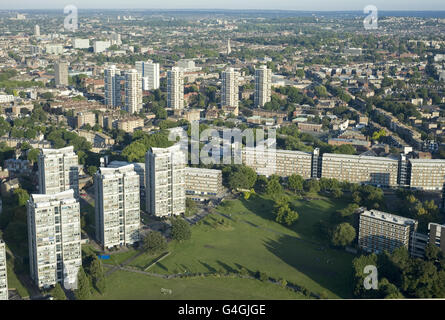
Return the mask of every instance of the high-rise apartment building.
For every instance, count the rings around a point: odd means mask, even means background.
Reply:
[[[178,67],[173,67],[172,70],[168,71],[167,76],[167,107],[175,109],[184,109],[184,75],[182,69]]]
[[[399,160],[395,158],[377,157],[337,154],[327,154],[323,154],[322,167],[322,178],[334,178],[340,181],[347,181],[352,183],[369,184],[381,187],[396,187],[398,184]]]
[[[115,160],[106,165],[106,167],[115,168],[117,168],[125,166],[132,164],[136,173],[139,177],[140,189],[141,199],[146,197],[145,196],[145,163],[131,163],[123,161],[117,161]]]
[[[64,49],[63,45],[59,44],[47,44],[45,47],[45,51],[47,54],[54,55],[59,55],[63,53]]]
[[[365,210],[360,214],[359,231],[358,242],[360,247],[368,252],[381,253],[385,251],[391,252],[398,247],[405,247],[411,251],[412,241],[412,235],[417,229],[418,224],[416,220],[411,219],[375,210]]]
[[[133,244],[141,239],[139,234],[140,224],[140,189],[139,176],[135,171],[133,165],[125,165],[113,168],[109,167],[101,167],[95,176],[96,234],[97,240],[101,243],[104,248],[109,248]]]
[[[105,99],[104,101],[105,105],[112,107],[117,107],[121,105],[121,93],[120,95],[121,89],[120,82],[121,78],[119,69],[117,69],[115,65],[112,65],[104,70],[104,89]]]
[[[445,254],[445,225],[441,225],[436,223],[429,223],[428,227],[429,233],[429,243],[435,245],[440,248],[443,254]]]
[[[8,300],[8,291],[7,272],[6,248],[5,244],[0,238],[0,300]]]
[[[124,108],[129,114],[139,113],[142,108],[142,87],[141,80],[138,73],[136,69],[132,69],[125,72],[124,79],[125,77],[125,103]]]
[[[66,289],[76,289],[78,271],[82,263],[81,248],[81,234],[80,211],[79,202],[75,199],[73,190],[69,190],[60,193],[48,195],[35,194],[31,195],[27,204],[29,255],[31,277],[39,288],[45,288],[53,286],[57,283],[62,283]]]
[[[179,144],[166,148],[152,148],[147,152],[146,157],[146,209],[151,214],[160,217],[178,215],[185,213],[185,172],[186,158],[184,153],[181,149]]]
[[[150,60],[145,62],[141,61],[136,62],[136,68],[142,80],[142,89],[145,91],[158,89],[160,86],[160,66],[158,63],[154,63]]]
[[[94,53],[100,53],[106,51],[111,45],[111,41],[94,41],[93,44],[93,49]]]
[[[221,107],[229,106],[234,107],[238,107],[239,103],[239,87],[238,74],[233,68],[229,68],[222,73],[222,77],[221,100]]]
[[[55,194],[72,189],[76,198],[79,194],[79,172],[78,157],[74,152],[74,147],[72,146],[60,149],[41,149],[38,160],[39,188],[39,192],[42,194]]]
[[[252,168],[260,175],[270,176],[274,174],[284,177],[288,177],[294,174],[300,175],[305,179],[311,179],[313,153],[287,150],[271,150],[270,152],[266,152],[266,148],[264,155],[255,148],[243,148],[242,153],[242,159],[244,164]]]
[[[56,63],[55,64],[55,82],[56,86],[68,86],[68,63],[64,61],[60,61]]]
[[[185,177],[186,195],[192,195],[201,197],[210,196],[216,196],[220,194],[223,190],[222,181],[222,170],[207,169],[203,168],[185,167]]]
[[[34,30],[34,36],[39,37],[40,37],[40,29],[39,25],[35,25]]]
[[[87,39],[75,38],[73,41],[73,47],[76,49],[88,49],[90,46],[90,41],[87,37]]]
[[[271,94],[272,74],[272,70],[267,68],[267,66],[262,66],[255,70],[255,83],[254,106],[262,108],[266,103],[271,101]]]
[[[428,190],[442,190],[445,182],[445,160],[439,159],[409,159],[410,170],[410,187],[415,189]]]

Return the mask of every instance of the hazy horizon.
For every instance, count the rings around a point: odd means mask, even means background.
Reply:
[[[395,0],[390,2],[383,0],[340,0],[336,1],[318,0],[313,0],[309,2],[292,0],[279,0],[275,1],[265,0],[216,0],[211,2],[204,0],[191,0],[186,2],[178,0],[151,1],[135,0],[126,0],[124,6],[122,1],[112,0],[98,0],[94,1],[82,0],[61,2],[52,0],[39,0],[39,4],[36,7],[36,1],[28,0],[15,0],[17,1],[4,3],[0,4],[0,10],[63,9],[64,5],[72,4],[78,7],[78,9],[112,9],[135,10],[246,10],[282,10],[305,11],[363,11],[363,8],[368,5],[375,5],[380,11],[432,11],[445,10],[445,1],[441,0],[428,0],[422,1],[414,0]]]

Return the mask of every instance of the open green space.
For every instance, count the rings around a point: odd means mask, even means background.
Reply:
[[[116,271],[112,276],[107,279],[107,290],[103,296],[96,292],[90,299],[99,299],[110,300],[114,299],[125,300],[191,299],[196,300],[215,299],[219,300],[242,299],[301,299],[305,297],[288,289],[282,288],[275,284],[262,282],[257,280],[234,278],[220,278],[214,277],[186,279],[165,279],[123,271]],[[160,289],[167,289],[172,290],[172,294],[162,294]]]
[[[8,287],[10,289],[16,289],[18,293],[22,298],[29,297],[30,295],[29,291],[28,290],[22,283],[18,278],[15,272],[14,271],[13,264],[8,261],[7,266]]]
[[[150,272],[159,274],[237,272],[244,268],[252,274],[258,271],[263,272],[273,279],[284,279],[290,284],[301,286],[316,294],[323,294],[330,298],[350,298],[352,294],[352,260],[354,256],[344,251],[330,248],[328,243],[320,237],[316,227],[317,222],[329,220],[330,213],[345,207],[348,203],[343,200],[333,200],[319,196],[314,200],[305,200],[292,197],[292,204],[300,215],[298,222],[290,228],[274,222],[273,201],[264,196],[254,195],[248,200],[241,199],[225,202],[212,213],[192,228],[192,239],[181,243],[173,241],[169,244],[170,255],[150,268]],[[142,270],[156,258],[145,253],[128,265]],[[143,292],[144,280],[131,285],[133,298],[137,292]],[[110,276],[107,287],[111,288],[121,275],[116,273]],[[204,298],[211,299],[220,297],[212,295],[212,288],[208,288]],[[248,287],[242,292],[238,292],[240,298],[250,297]],[[185,281],[192,284],[196,279],[183,279],[174,281]],[[134,274],[137,278],[153,277]],[[242,282],[241,279],[231,279],[231,282]],[[175,298],[189,298],[189,294]],[[265,286],[265,283],[258,282],[257,286]],[[124,295],[116,298],[124,298],[128,295]],[[280,288],[276,286],[272,292]],[[204,284],[208,279],[202,279]],[[174,280],[163,280],[168,282]]]

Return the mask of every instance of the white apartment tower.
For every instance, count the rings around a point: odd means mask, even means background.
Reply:
[[[271,92],[272,74],[272,70],[263,65],[259,68],[255,70],[255,84],[254,107],[263,107],[266,103],[271,101]]]
[[[142,61],[138,61],[135,65],[138,72],[142,80],[142,89],[145,91],[159,89],[160,85],[160,66],[158,63],[154,63],[150,60],[146,61],[147,62]]]
[[[168,71],[167,76],[167,107],[175,109],[184,109],[184,75],[182,69],[178,67],[173,67],[171,71]]]
[[[39,186],[39,192],[42,194],[55,194],[72,189],[76,198],[79,196],[79,172],[78,157],[74,152],[74,146],[70,146],[60,149],[41,149],[38,160]]]
[[[40,29],[39,25],[35,25],[34,30],[34,36],[39,37],[40,37]]]
[[[5,244],[0,238],[0,300],[8,300],[8,291],[7,272],[6,249],[6,248]]]
[[[222,73],[222,78],[221,101],[221,106],[225,106],[238,107],[239,101],[239,87],[238,74],[233,68],[229,68]]]
[[[68,86],[69,82],[68,81],[68,63],[64,61],[60,61],[56,63],[55,64],[55,82],[56,86]]]
[[[149,214],[161,217],[179,215],[185,213],[185,172],[186,158],[184,153],[181,149],[179,143],[169,148],[151,148],[146,155],[146,208]]]
[[[124,110],[131,114],[139,113],[142,108],[142,87],[141,80],[138,73],[136,69],[126,71],[124,76],[125,78],[125,101]]]
[[[117,107],[121,105],[120,86],[120,70],[115,67],[117,66],[113,65],[104,70],[104,81],[105,101],[105,105],[113,107]]]
[[[67,289],[76,289],[78,271],[82,264],[81,245],[81,236],[80,207],[79,202],[75,199],[73,189],[59,193],[50,195],[33,194],[28,201],[27,206],[29,254],[31,277],[39,288],[47,288],[54,285],[59,282]]]
[[[101,167],[95,176],[96,218],[96,238],[102,244],[104,248],[109,248],[133,244],[141,239],[139,234],[140,224],[140,178],[134,169],[134,165],[124,165],[124,166],[112,168],[108,167]]]

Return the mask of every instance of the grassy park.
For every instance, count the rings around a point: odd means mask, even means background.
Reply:
[[[243,279],[221,278],[212,277],[208,278],[180,279],[165,279],[141,275],[135,273],[123,271],[118,271],[107,279],[107,290],[105,294],[101,295],[96,292],[90,299],[118,300],[181,299],[191,299],[196,300],[215,299],[219,300],[238,299],[302,299],[302,296],[289,290],[270,283],[264,283],[257,280]],[[161,293],[161,289],[171,290],[171,294],[165,294]]]
[[[150,272],[158,274],[211,273],[238,272],[242,269],[246,269],[252,274],[258,271],[263,272],[273,279],[285,279],[288,283],[303,287],[316,294],[332,298],[351,298],[352,279],[351,272],[353,255],[342,250],[332,249],[316,230],[316,224],[320,221],[328,221],[330,213],[346,206],[347,202],[317,196],[317,198],[309,201],[293,197],[292,202],[300,217],[297,223],[290,228],[275,222],[272,211],[273,201],[263,196],[254,195],[248,200],[241,199],[223,202],[217,209],[192,228],[192,239],[181,243],[172,240],[169,245],[170,255],[150,268]],[[164,279],[142,274],[119,271],[110,275],[107,281],[107,291],[104,296],[94,297],[108,299],[192,298],[196,299],[253,298],[260,299],[264,291],[264,298],[285,298],[294,299],[299,298],[298,294],[273,284],[257,280],[221,278]],[[128,265],[142,271],[156,258],[143,253]],[[117,264],[136,254],[136,250],[113,255],[107,263]],[[160,288],[168,288],[173,290],[173,296],[165,296],[160,293]]]

